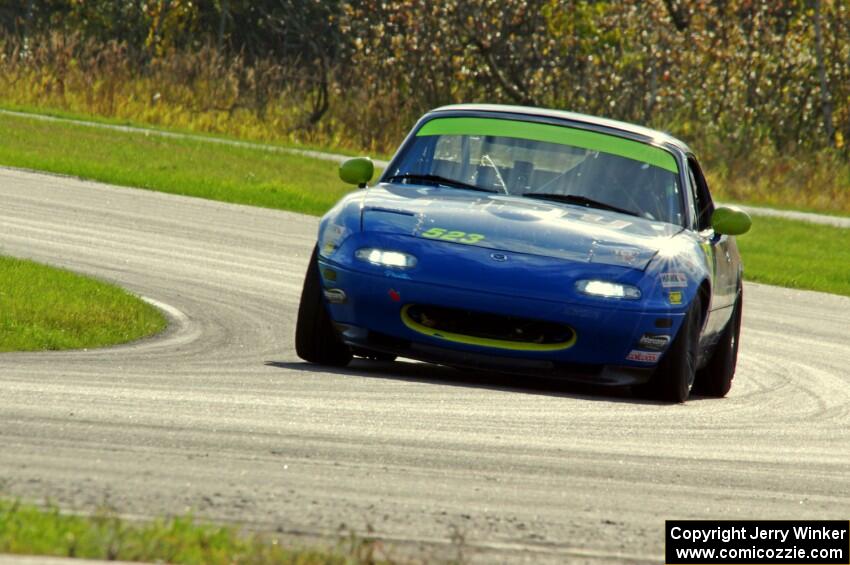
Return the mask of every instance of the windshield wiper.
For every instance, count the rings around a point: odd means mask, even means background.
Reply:
[[[492,193],[496,193],[497,191],[441,176],[429,174],[420,174],[406,173],[392,176],[387,179],[388,182],[403,180],[421,181],[444,185],[450,187],[485,192]]]
[[[480,161],[486,165],[490,166],[494,171],[496,177],[504,194],[509,194],[509,192],[506,184],[498,167],[489,155],[486,154],[481,156]]]
[[[624,209],[613,205],[591,199],[587,197],[573,194],[545,193],[538,193],[528,192],[521,195],[525,197],[547,200],[582,206],[589,208],[596,208],[625,214],[633,216],[640,217],[639,213],[629,210]]]

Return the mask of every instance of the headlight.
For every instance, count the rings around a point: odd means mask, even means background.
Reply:
[[[638,300],[641,296],[641,292],[637,287],[630,285],[600,280],[581,280],[576,283],[576,289],[580,292],[588,295],[609,298],[632,300]]]
[[[360,248],[355,253],[356,258],[377,265],[400,268],[413,268],[417,262],[416,256],[401,252],[373,248]]]

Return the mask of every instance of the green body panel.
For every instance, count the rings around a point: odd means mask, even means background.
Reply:
[[[743,234],[749,231],[752,223],[750,217],[745,211],[733,206],[721,206],[716,208],[712,216],[712,227],[717,233],[734,236]]]
[[[679,171],[677,163],[673,155],[663,148],[613,135],[563,126],[508,119],[458,117],[433,119],[422,126],[416,136],[443,135],[485,135],[507,137],[554,143],[607,153],[650,164],[675,173]]]
[[[374,170],[374,165],[371,159],[364,157],[359,157],[346,160],[339,166],[339,176],[346,183],[358,185],[363,185],[373,178]]]

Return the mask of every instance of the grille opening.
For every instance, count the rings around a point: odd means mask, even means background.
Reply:
[[[553,322],[443,307],[424,305],[409,305],[406,309],[407,316],[418,324],[434,330],[474,337],[528,344],[550,345],[567,343],[573,339],[575,334],[573,329],[566,325]]]

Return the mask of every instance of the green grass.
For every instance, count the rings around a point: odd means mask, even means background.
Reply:
[[[378,553],[379,544],[351,537],[336,550],[286,548],[274,536],[242,535],[235,528],[200,524],[187,517],[143,523],[130,523],[108,514],[87,517],[64,514],[54,507],[46,510],[34,506],[0,500],[0,553],[57,556],[80,558],[210,565],[221,564],[290,564],[295,565],[387,563]]]
[[[794,288],[822,291],[850,296],[850,229],[819,225],[789,220],[755,216],[753,220],[753,226],[750,232],[737,238],[744,262],[746,280]]]
[[[323,213],[351,188],[338,180],[336,163],[254,149],[228,147],[197,141],[187,141],[94,129],[81,126],[43,122],[0,115],[0,164],[57,172],[113,183],[237,203],[261,206],[318,215]],[[746,279],[772,284],[850,295],[850,230],[764,217],[755,217],[753,231],[738,239],[744,257]]]
[[[0,256],[0,352],[91,348],[127,342],[157,333],[166,326],[165,319],[155,308],[117,287],[62,270],[27,261]]]
[[[321,214],[352,187],[341,182],[338,176],[336,163],[276,152],[226,146],[199,141],[181,140],[104,130],[68,124],[41,122],[31,119],[0,115],[0,164],[72,175],[120,185],[131,186],[228,202],[290,210],[312,214]]]

